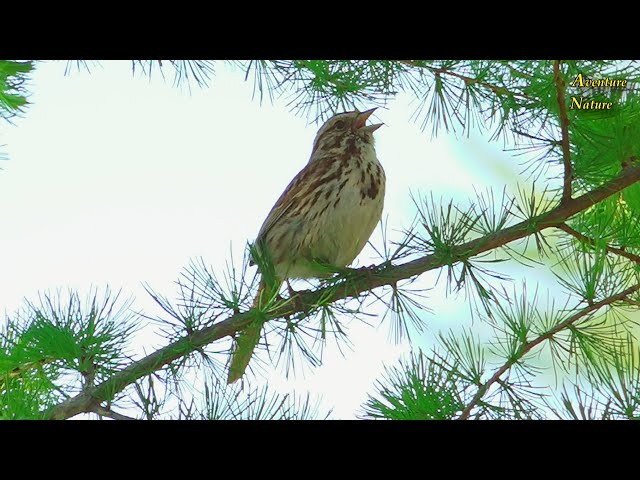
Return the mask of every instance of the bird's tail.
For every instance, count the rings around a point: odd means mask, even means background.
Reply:
[[[238,334],[235,340],[235,346],[232,352],[231,357],[227,382],[229,384],[233,383],[240,379],[244,374],[255,349],[259,341],[264,320],[256,319],[242,331]],[[260,303],[266,301],[266,282],[261,279],[256,296],[253,303],[252,308],[258,308]]]

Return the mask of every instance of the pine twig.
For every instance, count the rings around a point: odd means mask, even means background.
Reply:
[[[595,246],[597,242],[593,239],[577,231],[565,223],[561,223],[555,227],[569,234],[580,241]],[[620,248],[614,247],[607,245],[605,248],[606,251],[626,258],[640,265],[640,256],[631,253],[624,250]]]
[[[626,297],[623,300],[628,303],[635,306],[640,307],[640,302],[630,298]]]

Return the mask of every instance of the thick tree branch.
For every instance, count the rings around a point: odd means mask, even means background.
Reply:
[[[568,129],[569,123],[566,106],[565,90],[565,86],[560,69],[560,61],[556,60],[553,67],[557,96],[557,101],[559,108],[560,120],[560,124],[562,136],[561,141],[563,155],[564,173],[564,181],[562,199],[563,203],[568,201],[572,195],[572,181],[573,179],[569,135]]]
[[[492,377],[479,388],[476,394],[463,411],[458,419],[465,420],[469,418],[471,411],[482,399],[492,385],[500,380],[500,377],[531,350],[538,345],[551,338],[556,334],[570,326],[580,319],[605,306],[610,305],[615,302],[623,300],[627,301],[627,296],[640,290],[640,284],[636,284],[620,293],[606,298],[598,302],[591,304],[531,341],[523,344],[515,355],[506,362],[494,373]]]
[[[232,335],[245,328],[255,318],[251,311],[232,315],[225,320],[199,330],[131,364],[97,386],[88,388],[76,396],[62,402],[42,414],[44,418],[65,419],[90,410],[97,403],[108,400],[138,379],[160,369],[173,361],[217,340]],[[557,227],[571,217],[640,180],[640,164],[623,169],[619,175],[598,188],[579,197],[565,202],[545,213],[502,230],[464,243],[452,249],[453,262],[467,260],[471,257],[491,250],[550,227]],[[337,288],[325,288],[314,291],[299,293],[294,300],[269,312],[268,320],[292,315],[303,311],[306,306],[317,304],[320,299],[332,302],[342,299],[358,297],[362,292],[387,285],[394,285],[398,282],[446,265],[437,255],[430,254],[403,264],[370,269]]]

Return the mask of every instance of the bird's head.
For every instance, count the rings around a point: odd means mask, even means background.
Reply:
[[[377,108],[374,108],[363,112],[355,111],[339,113],[328,119],[319,130],[315,139],[312,154],[312,159],[314,153],[318,151],[323,151],[327,152],[336,149],[345,148],[351,139],[359,139],[365,143],[373,144],[373,132],[383,125],[381,124],[366,125],[366,121]]]

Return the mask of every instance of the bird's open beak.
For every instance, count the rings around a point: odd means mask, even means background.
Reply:
[[[372,132],[376,130],[384,124],[378,124],[365,126],[367,120],[372,114],[376,109],[378,107],[359,113],[356,119],[355,124],[355,128],[358,129],[365,128],[367,131]]]

